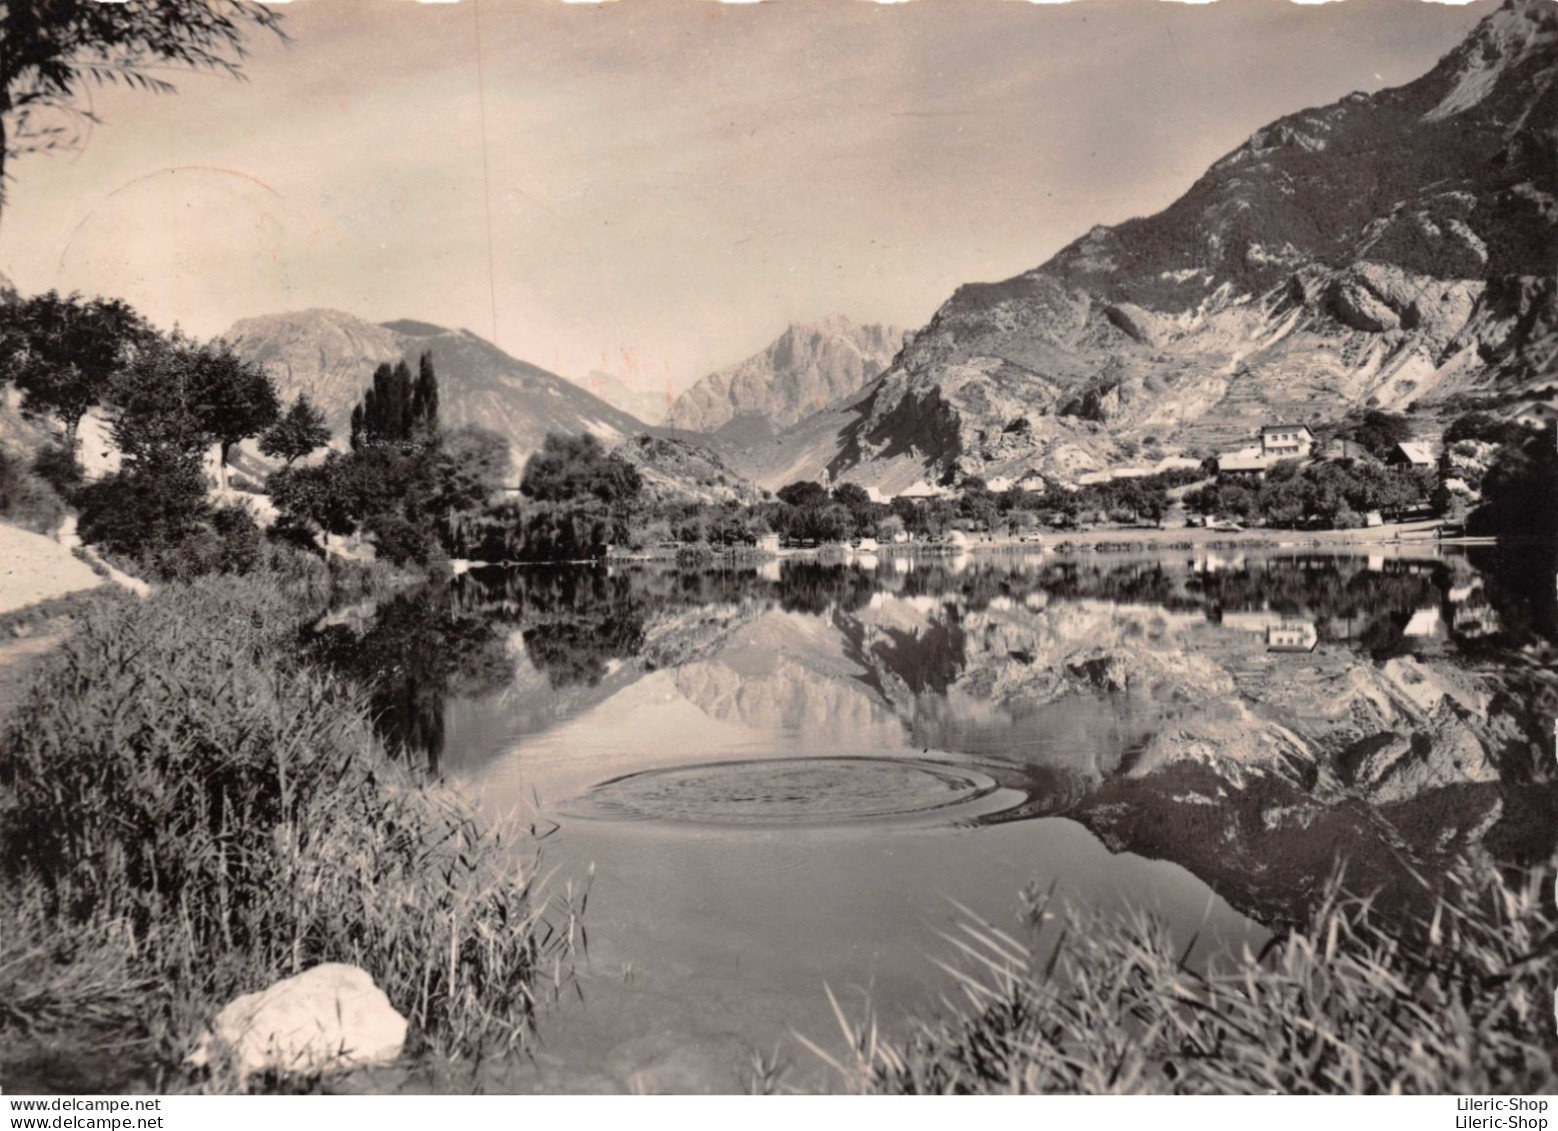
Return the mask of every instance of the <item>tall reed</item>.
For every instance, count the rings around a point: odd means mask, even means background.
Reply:
[[[0,1025],[38,1027],[89,1019],[150,1034],[165,1063],[176,1063],[195,1032],[225,1000],[323,961],[352,962],[367,969],[411,1022],[417,1046],[457,1057],[506,1051],[524,1043],[540,999],[567,979],[573,909],[545,906],[537,887],[534,849],[511,845],[478,825],[459,798],[414,776],[378,748],[360,694],[304,667],[294,659],[299,605],[272,579],[222,577],[166,587],[144,601],[115,599],[87,612],[0,729],[0,857],[5,917],[18,925],[0,950]]]
[[[1558,1043],[1553,1014],[1558,920],[1546,898],[1551,872],[1510,879],[1487,866],[1464,863],[1449,877],[1431,920],[1401,928],[1382,919],[1369,900],[1345,897],[1336,882],[1304,928],[1278,937],[1259,955],[1246,951],[1194,970],[1161,923],[1146,916],[1124,923],[1053,911],[1050,898],[1030,898],[1016,934],[968,913],[948,940],[957,956],[944,964],[958,991],[900,1042],[883,1038],[873,1018],[852,1019],[833,1001],[847,1046],[842,1053],[804,1041],[834,1067],[849,1091],[897,1093],[1542,1093],[1558,1088]]]

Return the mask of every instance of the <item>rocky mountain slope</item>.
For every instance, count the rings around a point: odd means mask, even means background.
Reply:
[[[1208,170],[1178,201],[1156,216],[1092,230],[1039,268],[1003,282],[962,286],[906,345],[896,363],[824,426],[807,421],[767,445],[754,445],[742,469],[762,483],[824,474],[864,483],[1037,471],[1063,479],[1116,460],[1123,440],[1192,453],[1245,441],[1263,421],[1333,419],[1356,405],[1445,413],[1472,403],[1510,409],[1558,394],[1558,318],[1552,278],[1558,211],[1558,8],[1547,0],[1509,0],[1427,74],[1409,85],[1290,115],[1263,128]]]
[[[431,352],[440,383],[442,420],[448,424],[475,424],[497,431],[509,440],[518,463],[539,447],[547,431],[592,432],[610,447],[645,429],[641,421],[563,378],[511,356],[475,334],[408,320],[377,325],[340,311],[310,310],[240,320],[224,335],[240,354],[268,368],[286,401],[304,391],[323,409],[338,438],[348,431],[350,413],[378,364],[406,359],[414,366],[422,352]]]
[[[715,451],[671,437],[642,434],[632,438],[616,449],[616,454],[636,467],[642,478],[646,501],[658,503],[675,501],[715,505],[730,503],[749,505],[761,500],[761,492],[744,478],[730,469]]]
[[[889,366],[902,344],[903,331],[879,324],[858,325],[839,315],[814,324],[793,324],[763,350],[732,367],[705,376],[675,400],[664,420],[668,427],[694,432],[717,432],[741,440],[764,439],[860,389]]]

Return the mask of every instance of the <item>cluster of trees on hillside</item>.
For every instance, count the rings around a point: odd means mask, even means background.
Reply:
[[[59,516],[67,502],[79,509],[81,536],[162,576],[187,576],[216,568],[246,568],[258,555],[259,535],[251,515],[243,507],[212,505],[202,463],[215,450],[219,477],[224,483],[232,447],[244,439],[263,436],[262,445],[279,443],[296,459],[329,437],[314,425],[318,412],[302,399],[283,418],[274,384],[262,369],[240,358],[223,342],[200,343],[178,332],[162,335],[125,302],[52,292],[0,304],[0,379],[19,388],[24,415],[57,423],[61,437],[35,454],[27,483],[45,483],[60,500]],[[81,421],[95,409],[106,414],[121,460],[119,471],[95,483],[84,483],[78,457]]]
[[[285,465],[265,485],[279,513],[275,534],[314,549],[322,535],[363,536],[386,561],[421,566],[444,556],[491,560],[581,560],[601,557],[609,546],[644,548],[668,542],[725,547],[749,545],[770,532],[791,543],[827,544],[859,538],[938,537],[953,529],[998,533],[1069,527],[1085,522],[1158,523],[1170,508],[1170,492],[1206,475],[1198,468],[1035,493],[1014,488],[995,493],[978,478],[966,479],[955,496],[877,502],[858,485],[799,481],[752,505],[663,502],[646,498],[639,469],[591,436],[550,435],[522,471],[517,497],[505,492],[513,474],[506,440],[479,427],[444,427],[433,360],[378,366],[352,414],[349,450],[307,458],[331,439],[323,414],[303,397],[284,410],[268,375],[224,344],[158,332],[123,302],[51,293],[0,305],[0,378],[17,385],[25,413],[55,420],[61,435],[27,465],[13,457],[0,466],[0,508],[42,525],[59,520],[66,502],[79,509],[81,536],[164,577],[250,567],[262,555],[263,537],[246,507],[212,501],[204,462],[212,453],[220,486],[233,448],[247,438]],[[1430,501],[1443,513],[1450,505],[1439,473],[1359,459],[1276,464],[1261,482],[1212,482],[1185,496],[1189,509],[1282,527],[1359,525],[1371,510],[1390,517]],[[1444,435],[1453,449],[1470,446],[1487,457],[1476,478],[1483,502],[1473,527],[1484,532],[1525,533],[1551,527],[1555,450],[1543,433],[1475,412],[1456,420]],[[106,417],[123,461],[117,473],[85,484],[77,458],[81,421],[95,409]],[[1402,418],[1368,411],[1325,431],[1385,454],[1405,435]]]
[[[1391,454],[1397,445],[1411,440],[1415,434],[1412,423],[1406,416],[1377,409],[1368,409],[1363,411],[1349,413],[1336,423],[1318,426],[1314,431],[1316,442],[1322,446],[1332,440],[1345,441],[1376,459],[1384,460]]]
[[[270,475],[267,487],[278,512],[277,533],[309,546],[321,535],[368,536],[378,556],[397,564],[424,565],[438,558],[465,552],[468,528],[483,521],[500,495],[512,464],[505,438],[472,425],[445,429],[438,420],[439,390],[431,356],[423,354],[414,380],[406,363],[379,366],[353,413],[349,452],[331,452],[317,465],[288,466]]]
[[[666,541],[728,546],[754,543],[761,534],[777,533],[785,543],[821,545],[868,537],[887,542],[904,533],[919,540],[942,538],[954,529],[980,533],[1022,533],[1042,527],[1065,528],[1084,522],[1158,523],[1170,507],[1169,490],[1204,476],[1200,470],[1177,470],[1153,476],[1117,480],[1070,490],[1056,487],[1039,494],[1014,487],[995,493],[979,477],[965,479],[957,494],[924,498],[895,498],[891,503],[875,502],[860,485],[845,483],[829,488],[815,481],[797,481],[777,490],[774,498],[744,507],[733,503],[719,506],[672,505],[657,512],[643,511],[628,537],[634,546]]]
[[[1469,533],[1523,539],[1558,537],[1558,450],[1551,432],[1526,431],[1524,436],[1516,435],[1498,448],[1481,480],[1481,505],[1468,516]]]
[[[1185,504],[1192,511],[1284,528],[1311,527],[1346,529],[1363,525],[1368,512],[1377,511],[1388,519],[1412,508],[1426,505],[1437,486],[1437,473],[1432,469],[1392,468],[1366,461],[1330,460],[1304,464],[1292,460],[1278,463],[1258,482],[1223,480],[1187,494]]]

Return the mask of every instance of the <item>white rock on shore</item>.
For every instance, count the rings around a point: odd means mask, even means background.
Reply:
[[[324,964],[278,982],[263,991],[238,997],[222,1010],[187,1062],[198,1067],[229,1057],[241,1083],[256,1072],[325,1073],[392,1062],[402,1053],[408,1025],[366,971],[352,964]]]

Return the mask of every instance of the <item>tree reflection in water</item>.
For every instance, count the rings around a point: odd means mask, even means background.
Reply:
[[[935,604],[919,631],[890,630],[875,659],[914,692],[944,693],[964,667],[967,642],[961,619],[998,599],[1039,604],[1083,598],[1201,613],[1214,623],[1228,613],[1267,610],[1313,625],[1318,641],[1346,646],[1378,663],[1424,644],[1408,631],[1431,609],[1442,647],[1470,658],[1524,652],[1550,658],[1558,637],[1558,613],[1552,581],[1558,553],[1545,546],[1479,551],[1469,559],[1379,562],[1360,557],[1297,555],[1211,569],[1189,558],[1130,560],[1103,557],[1049,558],[1036,565],[993,557],[958,570],[937,559],[916,563],[906,572],[803,560],[785,561],[777,572],[752,568],[685,570],[654,566],[479,569],[451,581],[427,584],[381,602],[358,624],[329,617],[310,633],[305,647],[324,665],[368,690],[380,735],[391,748],[422,756],[436,774],[444,746],[444,714],[450,696],[478,697],[498,691],[512,681],[515,659],[509,638],[517,630],[526,656],[554,690],[599,684],[613,663],[640,659],[654,619],[691,609],[752,603],[834,620],[840,626],[879,593],[932,598]]]

